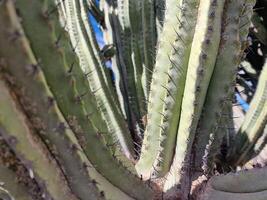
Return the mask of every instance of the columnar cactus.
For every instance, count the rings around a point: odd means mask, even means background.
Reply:
[[[0,199],[20,199],[89,200],[102,199],[119,200],[136,199],[140,200],[167,199],[180,199],[185,200],[193,198],[206,200],[227,199],[266,199],[266,185],[263,179],[251,187],[247,180],[255,181],[267,175],[266,168],[217,176],[214,175],[225,171],[236,170],[244,165],[264,148],[266,141],[266,124],[267,120],[266,91],[267,66],[264,66],[255,95],[241,128],[232,136],[233,140],[227,145],[228,150],[223,149],[230,124],[233,94],[237,69],[243,58],[255,0],[100,0],[100,6],[93,0],[1,0],[0,6]],[[102,28],[106,45],[101,49],[98,44],[88,13],[92,15]],[[106,60],[111,60],[113,77],[106,65]],[[196,187],[193,183],[203,179]],[[264,41],[261,33],[260,39]]]

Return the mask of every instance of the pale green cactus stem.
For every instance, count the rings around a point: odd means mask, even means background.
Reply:
[[[259,80],[256,92],[251,102],[250,107],[245,117],[244,122],[240,128],[235,138],[235,141],[229,151],[228,159],[230,163],[234,166],[242,165],[250,159],[253,154],[254,147],[257,142],[262,136],[265,126],[267,122],[267,63],[266,61],[262,71]]]
[[[18,105],[16,105],[3,81],[0,79],[0,88],[1,92],[0,99],[0,133],[2,137],[8,141],[11,138],[15,138],[16,141],[15,144],[10,144],[12,149],[21,160],[24,164],[30,163],[30,165],[26,166],[33,176],[44,183],[44,186],[52,198],[62,200],[67,199],[74,200],[76,199],[71,193],[68,186],[66,181],[60,169],[52,157],[50,157],[50,154],[47,149],[37,136],[34,136],[34,131],[30,130],[26,125],[29,124],[21,112],[17,109]]]
[[[7,168],[3,166],[0,166],[0,180],[1,184],[0,189],[0,199],[5,200],[18,200],[16,199],[23,200],[34,200],[29,194],[26,187],[16,181],[16,175],[14,172]]]
[[[183,93],[185,79],[190,51],[194,30],[194,17],[196,22],[198,1],[192,1],[187,2],[181,1],[178,3],[170,1],[171,2],[166,2],[166,12],[165,25],[163,29],[159,44],[159,49],[156,58],[156,62],[153,74],[148,107],[148,122],[144,138],[141,155],[136,167],[137,171],[143,178],[147,179],[151,177],[153,172],[157,176],[164,176],[168,171],[171,164],[171,160],[173,156],[178,123],[179,118],[181,101]],[[193,18],[192,25],[188,23],[186,18],[190,18]],[[180,59],[183,61],[178,61]]]
[[[175,155],[173,161],[169,174],[166,179],[164,187],[164,192],[176,186],[177,187],[181,185],[182,197],[186,199],[190,189],[190,178],[189,174],[190,162],[190,154],[199,118],[202,110],[211,76],[215,65],[218,51],[221,34],[221,27],[223,10],[225,1],[218,1],[214,0],[206,1],[200,0],[199,12],[192,46],[189,61],[185,86],[184,92],[185,91],[182,102],[181,113],[176,143]]]
[[[206,188],[199,197],[200,200],[226,200],[224,199],[231,200],[236,200],[240,199],[245,200],[263,200],[267,199],[267,168],[266,167],[262,168],[257,168],[252,170],[246,171],[241,171],[236,173],[232,173],[224,175],[215,176],[208,181]],[[256,183],[258,184],[251,184]]]
[[[222,32],[219,50],[211,80],[208,89],[203,111],[199,123],[193,147],[194,150],[192,154],[193,170],[197,174],[210,173],[213,171],[212,167],[212,163],[214,163],[214,156],[218,153],[217,151],[220,147],[224,135],[228,129],[226,121],[229,116],[224,116],[224,113],[228,106],[232,104],[231,94],[233,94],[233,87],[235,80],[237,68],[240,61],[241,49],[241,44],[239,36],[239,17],[243,2],[241,1],[227,1],[224,10],[222,25]]]
[[[35,54],[41,61],[40,65],[44,73],[47,81],[52,91],[60,109],[65,117],[66,117],[71,128],[75,133],[83,150],[95,169],[115,186],[132,197],[138,199],[149,199],[153,195],[150,189],[146,185],[142,183],[140,179],[131,174],[127,169],[112,156],[102,140],[102,132],[97,130],[88,119],[87,113],[84,107],[84,99],[80,97],[78,102],[75,100],[77,96],[78,87],[86,87],[87,81],[82,83],[84,75],[81,70],[77,65],[73,68],[70,75],[66,75],[70,71],[69,67],[75,58],[72,51],[68,51],[67,38],[62,34],[60,41],[61,48],[59,49],[54,44],[56,35],[63,31],[58,21],[57,14],[49,15],[49,9],[55,9],[53,1],[47,1],[45,5],[37,1],[30,3],[25,0],[16,3],[17,7],[20,11],[23,21],[22,25],[31,44],[31,46]],[[88,187],[89,184],[79,182],[80,185],[76,184],[78,188]],[[78,148],[74,148],[74,152],[79,152],[82,150],[78,144]],[[38,25],[43,24],[35,29],[32,28],[33,24]],[[87,177],[84,177],[89,183],[91,179]],[[42,114],[47,115],[47,111],[43,111]],[[44,105],[44,103],[38,103],[38,105]],[[65,153],[60,156],[68,156]],[[75,171],[81,175],[79,170]],[[73,164],[80,164],[74,161]],[[57,65],[57,68],[52,67]],[[73,166],[70,163],[68,166]]]
[[[89,117],[96,129],[101,130],[101,132],[108,132],[108,128],[107,125],[103,120],[102,116],[97,107],[97,103],[96,101],[95,94],[90,92],[89,93],[90,89],[88,85],[89,84],[83,84],[87,81],[83,78],[85,76],[80,72],[79,71],[79,76],[80,78],[76,80],[77,88],[77,93],[81,94],[82,95],[77,95],[78,101],[81,97],[84,101],[84,106]],[[61,0],[57,0],[59,15],[59,19],[61,20],[61,24],[63,28],[67,30],[68,29],[67,24],[67,17],[66,10],[64,4]],[[71,76],[76,73],[76,69],[72,69],[78,64],[78,61],[74,59],[73,60],[73,56],[67,56],[64,58],[68,59],[69,64],[70,62],[69,72],[66,72]],[[104,135],[105,141],[108,145],[109,144],[114,142],[114,138],[110,134],[106,134]],[[112,151],[117,148],[111,148]]]
[[[87,77],[92,92],[96,97],[98,109],[101,111],[102,116],[106,123],[109,131],[114,139],[113,142],[125,153],[128,158],[131,158],[133,154],[133,145],[131,141],[131,135],[127,129],[126,124],[123,117],[112,96],[111,89],[112,84],[110,83],[108,88],[107,86],[109,81],[108,80],[107,75],[104,75],[105,66],[100,65],[100,61],[95,54],[94,58],[94,52],[97,53],[97,49],[96,45],[93,45],[94,41],[95,40],[90,26],[88,23],[87,14],[84,9],[83,2],[69,0],[64,2],[65,4],[67,16],[68,28],[73,45],[74,47],[76,44],[77,53],[80,62],[81,68],[85,74],[88,74]],[[76,12],[80,14],[75,15]]]

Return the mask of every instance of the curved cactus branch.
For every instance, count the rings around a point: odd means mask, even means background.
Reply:
[[[253,155],[255,145],[260,138],[262,137],[265,126],[267,122],[267,63],[266,61],[262,71],[259,80],[256,92],[251,102],[249,110],[246,114],[243,124],[241,126],[229,151],[228,159],[230,163],[234,166],[242,165],[246,163]]]
[[[52,143],[57,141],[56,150],[60,151],[60,156],[56,157],[63,162],[68,162],[64,167],[65,170],[69,169],[67,173],[74,173],[74,175],[69,175],[70,180],[79,195],[83,195],[84,199],[93,194],[88,189],[88,185],[94,187],[94,181],[88,175],[88,173],[81,173],[81,170],[90,170],[90,166],[94,167],[98,172],[110,181],[113,185],[129,195],[137,199],[149,199],[153,195],[148,187],[137,177],[133,175],[122,165],[112,155],[103,142],[102,132],[98,132],[96,128],[90,123],[82,98],[77,99],[78,86],[86,86],[87,81],[83,79],[84,75],[78,67],[69,68],[75,59],[73,52],[69,49],[69,43],[59,23],[57,13],[49,13],[50,9],[54,9],[55,5],[53,1],[46,1],[46,4],[36,1],[29,3],[28,0],[24,0],[16,2],[16,6],[20,12],[23,21],[22,25],[29,40],[35,56],[41,61],[38,63],[26,57],[26,64],[24,53],[29,51],[29,46],[17,50],[23,55],[15,60],[9,57],[8,62],[16,61],[16,64],[11,64],[12,68],[5,70],[12,70],[12,74],[16,76],[16,81],[20,80],[20,84],[27,93],[26,97],[30,96],[33,101],[23,101],[25,110],[32,115],[32,120],[39,119],[45,120],[48,130],[44,131],[42,126],[34,127],[43,133],[47,133],[41,135]],[[69,126],[75,133],[79,140],[78,144],[76,139],[60,114],[54,99],[68,121]],[[48,89],[41,75],[41,68],[44,73],[48,84],[53,92],[53,96]],[[55,44],[57,37],[54,36],[62,32],[59,49]],[[88,164],[85,157],[80,157],[83,150],[93,165]],[[25,79],[25,74],[27,74],[27,71],[34,77]],[[10,42],[9,37],[5,35],[6,42]],[[73,154],[65,154],[72,149]],[[39,27],[35,29],[32,28],[33,24]],[[9,56],[15,55],[11,53],[4,55]],[[74,180],[79,176],[78,183]],[[50,112],[52,112],[52,117],[48,117]],[[11,16],[16,20],[19,19],[15,16]],[[37,86],[32,81],[37,81]],[[41,109],[37,112],[36,113],[36,109]],[[60,134],[62,131],[67,133]],[[14,2],[8,1],[10,4]],[[1,54],[7,52],[3,51]],[[40,88],[33,88],[39,86]],[[36,125],[43,125],[39,123]],[[32,68],[34,73],[32,74]]]
[[[238,172],[234,174],[232,173],[225,175],[216,176],[211,179],[208,183],[205,189],[198,199],[203,200],[235,200],[239,199],[246,200],[265,200],[267,197],[267,167],[260,169],[255,169],[247,171]],[[251,184],[256,183],[258,184]]]

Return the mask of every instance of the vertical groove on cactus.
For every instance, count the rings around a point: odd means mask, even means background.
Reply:
[[[186,17],[196,17],[197,5],[197,1],[190,1],[188,2],[180,1],[180,3],[172,2],[166,2],[166,10],[165,25],[162,31],[162,36],[159,43],[159,49],[156,58],[156,62],[152,79],[148,108],[148,122],[144,138],[140,159],[136,166],[139,174],[140,174],[146,179],[150,178],[153,172],[158,176],[162,176],[168,171],[173,154],[173,148],[174,148],[180,110],[181,100],[183,92],[186,73],[191,44],[194,31],[194,19],[192,20],[192,24],[187,23]],[[191,34],[185,35],[188,30]],[[173,9],[173,5],[176,5],[175,9]],[[178,89],[177,85],[181,86]],[[177,60],[182,59],[182,61]]]
[[[135,1],[129,1],[129,9],[130,29],[131,51],[131,59],[133,64],[134,70],[135,86],[137,94],[136,99],[131,99],[134,101],[138,102],[139,111],[140,115],[137,115],[137,123],[140,124],[140,119],[145,115],[146,111],[146,104],[144,92],[142,82],[142,74],[144,73],[144,69],[142,64],[144,59],[143,53],[144,55],[143,48],[144,44],[143,43],[142,24],[140,24],[140,21],[142,21],[142,2],[141,0],[137,0]]]
[[[223,10],[225,1],[218,1],[214,0],[206,1],[200,0],[200,4],[198,10],[199,12],[196,26],[196,30],[192,44],[187,73],[185,87],[185,91],[182,102],[181,113],[179,124],[174,160],[165,184],[164,189],[166,191],[175,186],[181,186],[182,196],[186,199],[190,189],[190,177],[188,173],[190,166],[190,154],[193,140],[204,102],[211,76],[212,75],[219,47],[221,32],[221,26]]]
[[[97,52],[94,48],[96,48],[96,45],[92,45],[92,37],[93,37],[91,28],[89,24],[84,21],[88,21],[86,13],[82,4],[82,2],[69,0],[71,1],[65,1],[66,10],[67,14],[67,19],[69,31],[72,41],[74,47],[76,44],[77,53],[79,57],[80,65],[88,80],[92,91],[96,98],[98,107],[101,113],[103,118],[106,122],[108,127],[108,131],[112,134],[113,139],[113,143],[120,147],[123,152],[125,153],[128,158],[131,158],[133,154],[133,145],[130,139],[131,137],[128,131],[122,115],[119,109],[116,105],[111,93],[110,89],[111,85],[107,88],[108,82],[107,77],[108,76],[104,75],[103,68],[94,56],[94,51]],[[81,14],[75,14],[80,7],[81,11]]]
[[[150,84],[154,67],[156,46],[156,38],[155,15],[155,9],[154,11],[155,0],[145,0],[141,2],[142,6],[142,21],[141,19],[142,25],[142,34],[143,36],[141,42],[143,42],[143,55],[144,53],[142,66],[143,70],[142,79],[142,84],[144,92],[144,95],[145,99],[148,99],[150,90]]]
[[[141,74],[139,72],[137,75],[137,70],[139,70],[135,67],[141,67],[139,66],[135,66],[132,59],[132,40],[131,35],[130,6],[134,3],[130,0],[118,0],[116,1],[117,5],[117,9],[118,21],[119,22],[118,27],[120,34],[121,47],[121,51],[124,63],[125,63],[125,73],[128,89],[127,89],[130,108],[132,113],[131,117],[133,118],[132,120],[134,124],[135,127],[141,118],[140,108],[138,96],[138,92],[136,87],[137,81],[140,81],[140,77],[136,77]]]
[[[226,1],[223,17],[222,26],[222,32],[219,50],[211,80],[209,84],[204,106],[204,109],[201,116],[197,130],[196,138],[194,142],[194,151],[192,157],[194,164],[193,165],[196,174],[210,173],[213,171],[211,164],[215,162],[211,158],[218,152],[214,152],[214,150],[219,149],[223,135],[219,135],[221,129],[227,130],[227,127],[219,127],[225,125],[226,123],[222,123],[222,119],[225,122],[227,116],[223,116],[223,112],[230,103],[231,106],[231,99],[229,94],[233,94],[233,82],[234,84],[238,64],[240,60],[241,48],[239,34],[239,17],[242,6],[242,1],[237,2],[235,1]]]

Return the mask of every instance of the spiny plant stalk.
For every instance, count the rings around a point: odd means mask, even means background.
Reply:
[[[257,22],[253,8],[256,0],[100,0],[100,2],[92,0],[1,0],[0,6],[0,199],[103,200],[151,200],[194,199],[198,200],[237,199],[266,200],[266,167],[253,169],[249,171],[242,170],[254,159],[265,152],[267,123],[266,90],[267,66],[263,67],[256,92],[243,122],[238,130],[232,130],[233,122],[233,96],[238,67],[244,56],[244,52],[248,45],[247,36],[252,23],[261,30],[256,35],[264,45],[264,26],[259,15]],[[105,44],[100,48],[91,18],[95,19],[103,33]],[[219,173],[233,171],[223,176]],[[106,66],[111,64],[111,70]]]

